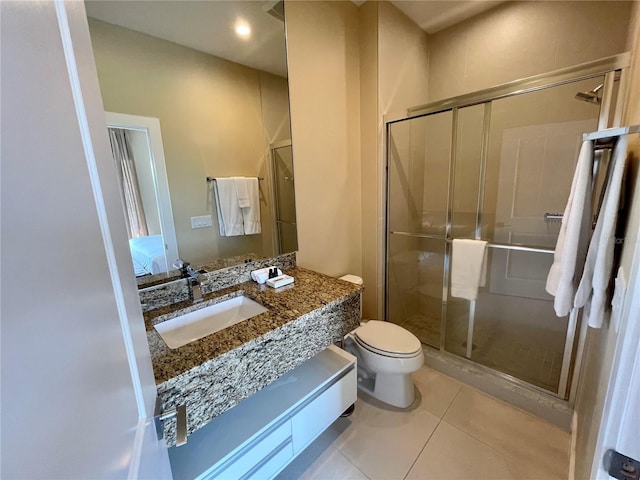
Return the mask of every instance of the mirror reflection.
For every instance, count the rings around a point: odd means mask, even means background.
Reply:
[[[86,5],[92,42],[114,159],[119,172],[133,261],[137,277],[170,270],[177,257],[199,266],[232,257],[268,257],[297,250],[293,160],[292,156],[283,9],[282,2],[247,1],[237,2],[153,1],[87,1]]]

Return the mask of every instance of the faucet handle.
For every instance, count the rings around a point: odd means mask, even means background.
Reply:
[[[189,265],[189,263],[184,261],[180,259],[177,259],[174,263],[173,265],[175,268],[182,269]]]
[[[180,259],[178,259],[174,262],[173,266],[181,271],[181,276],[185,278],[190,275],[188,275],[188,269],[190,265],[189,262],[186,262]]]

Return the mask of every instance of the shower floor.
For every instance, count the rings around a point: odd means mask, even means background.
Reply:
[[[550,334],[547,330],[533,327],[523,328],[519,326],[517,332],[509,322],[499,320],[485,321],[474,324],[473,344],[471,360],[480,364],[513,376],[531,384],[555,393],[558,389],[562,364],[563,346],[559,344],[556,336],[554,341],[550,341]],[[414,315],[398,323],[418,337],[422,343],[438,348],[440,344],[440,319],[421,315]],[[461,315],[453,318],[447,323],[446,342],[446,351],[464,357],[466,353],[467,331],[467,316]]]

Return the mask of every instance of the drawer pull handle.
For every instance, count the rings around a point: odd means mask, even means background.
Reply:
[[[180,405],[173,409],[165,412],[159,413],[161,409],[161,405],[158,398],[156,402],[156,414],[155,418],[156,428],[158,435],[158,439],[162,438],[163,434],[162,422],[171,418],[176,417],[176,446],[181,446],[187,443],[187,414],[185,405]]]

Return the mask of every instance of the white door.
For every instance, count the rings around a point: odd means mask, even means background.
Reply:
[[[165,442],[156,440],[152,419],[156,388],[127,244],[123,212],[110,153],[83,2],[38,1],[1,2],[1,107],[2,111],[1,220],[2,349],[1,478],[171,478]]]
[[[620,312],[620,317],[616,319],[616,311],[612,316],[612,327],[618,331],[613,362],[608,385],[604,387],[607,391],[592,467],[592,478],[603,480],[611,478],[603,467],[603,456],[607,450],[613,449],[628,457],[640,461],[640,294],[640,248],[636,246],[631,270],[628,274],[629,282],[625,297],[625,301]],[[635,238],[640,238],[640,233]]]

